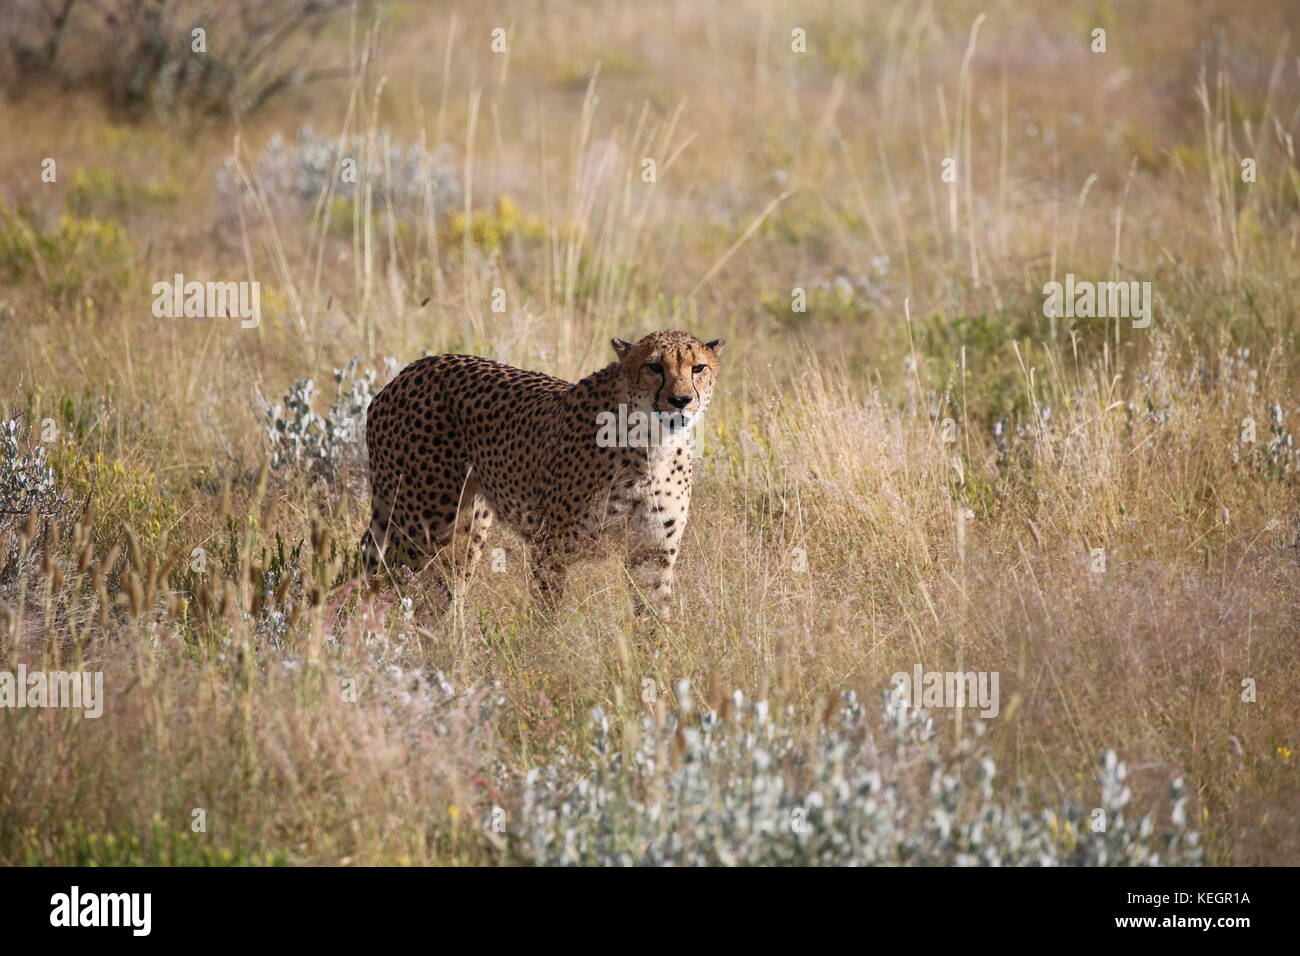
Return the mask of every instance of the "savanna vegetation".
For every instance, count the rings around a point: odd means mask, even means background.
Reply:
[[[913,862],[1297,864],[1300,860],[1300,724],[1297,302],[1300,298],[1300,8],[1284,2],[679,2],[109,3],[15,3],[0,23],[0,419],[0,668],[103,671],[104,716],[52,708],[0,709],[0,863],[359,864]],[[614,360],[608,343],[662,327],[728,339],[720,385],[707,416],[672,622],[637,620],[620,565],[597,561],[578,570],[553,621],[531,613],[521,544],[496,536],[471,589],[443,616],[415,576],[371,594],[357,582],[357,542],[368,518],[362,425],[369,396],[419,355],[461,350],[574,379]],[[1000,674],[1001,711],[908,710],[884,699],[893,673],[916,667]],[[1078,279],[1151,283],[1151,323],[1044,314],[1044,283]],[[258,281],[259,319],[157,316],[155,282]]]

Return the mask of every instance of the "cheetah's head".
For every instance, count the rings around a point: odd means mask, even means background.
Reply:
[[[719,338],[705,343],[689,333],[678,331],[660,331],[646,336],[635,344],[616,338],[611,341],[621,363],[631,408],[646,413],[663,413],[674,428],[689,428],[708,407],[720,366],[719,355],[725,342]]]

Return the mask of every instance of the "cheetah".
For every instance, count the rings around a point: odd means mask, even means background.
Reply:
[[[526,543],[530,559],[532,599],[545,611],[555,610],[569,565],[620,545],[638,613],[670,617],[675,567],[687,520],[692,488],[691,434],[710,403],[719,372],[723,339],[704,342],[683,331],[660,331],[633,343],[612,339],[617,361],[576,383],[469,355],[447,354],[423,358],[405,367],[372,401],[367,412],[366,437],[373,517],[360,542],[368,576],[399,565],[430,571],[440,601],[468,586],[494,520],[514,530]]]

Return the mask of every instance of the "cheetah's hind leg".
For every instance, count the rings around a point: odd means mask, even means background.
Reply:
[[[494,509],[472,474],[466,478],[461,493],[455,521],[444,528],[440,536],[436,560],[444,587],[462,597],[467,590],[480,561],[484,544],[494,519]]]
[[[360,540],[366,572],[378,584],[387,581],[397,583],[392,573],[402,566],[428,577],[430,587],[426,596],[435,617],[446,611],[454,595],[463,596],[480,559],[483,545],[494,519],[494,510],[469,468],[464,478],[441,491],[427,483],[418,485],[397,480],[392,488],[376,489],[373,500],[372,521]]]
[[[455,601],[463,600],[481,557],[483,546],[494,519],[494,509],[471,475],[464,480],[455,509],[443,519],[436,510],[423,509],[417,512],[421,517],[419,526],[410,537],[410,548],[416,557],[409,564],[426,575],[429,584],[428,601],[435,615],[441,616]]]
[[[372,502],[372,518],[359,543],[363,576],[371,588],[379,588],[392,579],[392,574],[398,567],[411,565],[407,548],[402,547],[402,536],[393,523],[393,510],[390,500],[376,493]]]

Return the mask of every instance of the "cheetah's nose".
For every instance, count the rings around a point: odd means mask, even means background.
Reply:
[[[676,396],[670,397],[669,401],[671,405],[678,409],[682,409],[691,402],[692,396],[687,395],[685,396]]]

